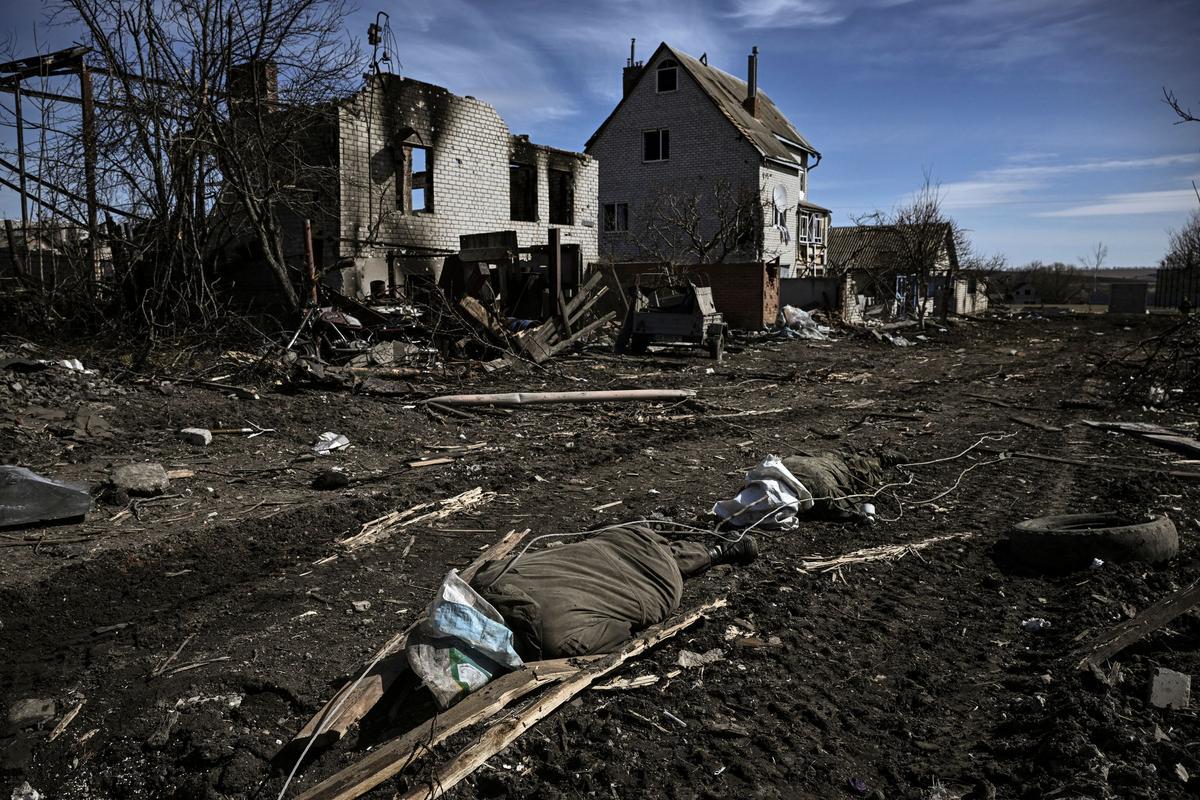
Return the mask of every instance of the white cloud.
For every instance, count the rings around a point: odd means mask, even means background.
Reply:
[[[826,27],[840,23],[860,9],[883,8],[906,4],[911,0],[734,0],[729,16],[739,19],[745,28],[805,27]]]
[[[1124,193],[1108,195],[1102,202],[1036,214],[1035,216],[1051,218],[1073,218],[1164,213],[1170,213],[1195,209],[1200,201],[1192,189]]]

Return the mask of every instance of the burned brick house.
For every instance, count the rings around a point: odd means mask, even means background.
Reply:
[[[722,232],[736,226],[734,235],[700,257],[696,250],[670,259],[678,263],[756,261],[776,262],[780,277],[824,272],[830,211],[809,201],[809,172],[820,162],[820,154],[757,86],[758,48],[749,55],[747,81],[709,65],[706,56],[696,59],[662,42],[646,63],[636,61],[633,47],[623,75],[623,98],[586,143],[585,151],[600,162],[600,254],[614,261],[642,261],[662,257],[648,240],[662,240],[664,229],[691,227],[710,244],[722,237]],[[740,206],[738,197],[749,197],[752,212],[734,223],[729,218]],[[679,219],[678,214],[695,214],[696,219]],[[684,238],[695,238],[689,229]]]
[[[325,170],[328,179],[298,190],[309,192],[314,258],[323,282],[351,296],[365,296],[378,287],[396,285],[412,274],[437,278],[446,258],[460,252],[460,235],[515,231],[519,245],[528,250],[547,244],[549,228],[559,228],[564,267],[582,269],[597,258],[598,163],[587,155],[535,144],[526,136],[515,136],[493,107],[470,96],[458,96],[442,87],[388,73],[369,74],[362,89],[329,107],[309,129],[299,152]],[[292,209],[279,208],[284,253],[290,263],[305,263],[304,219]],[[546,256],[527,252],[522,257],[535,262]]]

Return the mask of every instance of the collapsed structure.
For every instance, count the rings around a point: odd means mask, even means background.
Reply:
[[[445,259],[460,252],[460,237],[500,231],[514,231],[526,261],[543,266],[548,263],[549,229],[558,228],[565,272],[577,279],[598,254],[596,233],[598,168],[593,157],[532,143],[527,136],[515,136],[493,107],[471,96],[457,96],[443,87],[384,72],[369,75],[362,89],[330,107],[299,148],[311,163],[326,166],[328,179],[296,189],[314,194],[311,227],[313,262],[323,282],[349,296],[367,297],[401,285],[412,275],[440,278]],[[280,208],[285,253],[303,258],[306,248],[304,220]],[[237,261],[252,255],[253,244],[243,240],[243,249],[231,256]],[[273,72],[263,74],[271,97]]]

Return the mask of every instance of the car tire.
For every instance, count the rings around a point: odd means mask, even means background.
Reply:
[[[1177,555],[1179,544],[1178,532],[1172,521],[1164,515],[1153,515],[1146,521],[1129,523],[1126,518],[1114,513],[1095,513],[1047,516],[1023,521],[1015,525],[1010,536],[1013,555],[1025,563],[1046,568],[1077,568],[1089,565],[1094,558],[1117,562],[1139,561],[1154,564],[1165,562]]]

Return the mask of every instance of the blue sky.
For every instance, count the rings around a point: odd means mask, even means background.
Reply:
[[[1074,262],[1101,240],[1109,246],[1109,265],[1152,265],[1162,256],[1168,229],[1180,226],[1197,203],[1190,181],[1200,178],[1200,124],[1178,125],[1161,99],[1162,86],[1171,87],[1200,112],[1200,4],[1195,0],[912,0],[609,0],[590,3],[457,0],[390,0],[347,17],[347,34],[365,41],[365,27],[380,8],[390,13],[404,73],[491,102],[515,131],[551,145],[578,150],[620,97],[620,71],[634,36],[644,57],[662,40],[741,77],[750,46],[761,48],[760,85],[825,156],[811,177],[810,199],[833,209],[835,224],[847,224],[852,214],[893,207],[918,187],[927,169],[941,182],[947,207],[971,231],[980,251],[1005,253],[1013,265],[1036,259]],[[36,43],[32,31],[42,13],[35,3],[0,0],[0,36],[13,35],[18,53],[69,45],[71,30],[41,28]],[[12,217],[16,206],[13,193],[0,187],[0,212]]]

